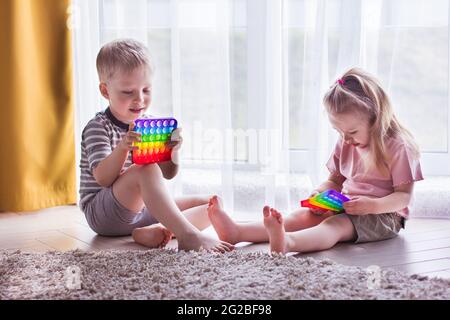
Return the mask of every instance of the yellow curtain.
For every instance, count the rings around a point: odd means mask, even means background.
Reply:
[[[67,27],[69,0],[0,0],[0,211],[27,211],[76,202],[75,159],[71,51],[70,29]]]

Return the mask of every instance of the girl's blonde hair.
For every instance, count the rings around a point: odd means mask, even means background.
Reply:
[[[367,157],[364,162],[366,171],[374,165],[382,174],[389,175],[388,164],[390,160],[386,151],[386,139],[393,138],[401,137],[417,159],[420,155],[419,148],[412,135],[398,120],[395,115],[389,99],[387,95],[378,82],[373,76],[358,68],[352,68],[333,84],[325,95],[323,101],[326,109],[328,113],[333,115],[356,112],[363,115],[366,115],[369,121],[371,139],[369,145],[369,152]]]

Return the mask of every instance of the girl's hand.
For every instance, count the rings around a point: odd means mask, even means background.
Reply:
[[[181,135],[182,128],[177,128],[172,132],[171,139],[170,141],[166,142],[166,147],[171,148],[173,153],[173,151],[177,151],[180,149],[183,142],[183,139]]]
[[[309,209],[313,214],[321,216],[322,215],[327,212],[329,211],[325,209],[321,209],[309,208]],[[320,193],[318,190],[314,190],[309,196],[308,198],[314,197]]]
[[[134,122],[129,123],[129,129],[125,136],[122,139],[118,146],[120,148],[127,151],[133,150],[137,150],[139,146],[133,146],[134,141],[135,142],[140,142],[141,140],[141,133],[135,132],[133,130],[134,126]]]
[[[375,204],[374,199],[363,196],[354,196],[356,197],[351,197],[349,201],[343,203],[343,209],[344,207],[346,213],[353,215],[362,215],[371,214],[375,212]]]

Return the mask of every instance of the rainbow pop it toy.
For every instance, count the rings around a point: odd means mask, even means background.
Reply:
[[[307,207],[317,209],[321,209],[330,210],[338,212],[343,211],[342,203],[351,200],[339,192],[332,190],[327,190],[315,196],[305,200],[301,200],[301,207]]]
[[[144,118],[135,120],[135,125],[132,131],[140,132],[142,136],[141,142],[135,142],[134,145],[140,148],[132,151],[132,161],[136,164],[146,164],[171,160],[171,150],[165,146],[166,142],[169,141],[173,131],[177,128],[177,120],[173,118]]]

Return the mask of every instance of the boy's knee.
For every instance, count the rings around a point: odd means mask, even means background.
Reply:
[[[157,164],[149,164],[145,165],[133,165],[128,168],[124,173],[127,177],[131,178],[131,180],[136,182],[138,183],[142,178],[147,179],[150,175],[152,179],[157,179],[160,175],[162,178],[162,173]]]
[[[130,167],[126,169],[123,173],[124,176],[136,178],[139,176],[140,172],[140,166],[136,165],[131,165]]]
[[[140,166],[139,167],[140,173],[146,176],[150,175],[151,176],[154,178],[161,177],[162,179],[162,172],[158,165],[155,163],[151,163],[153,164],[148,164]]]

